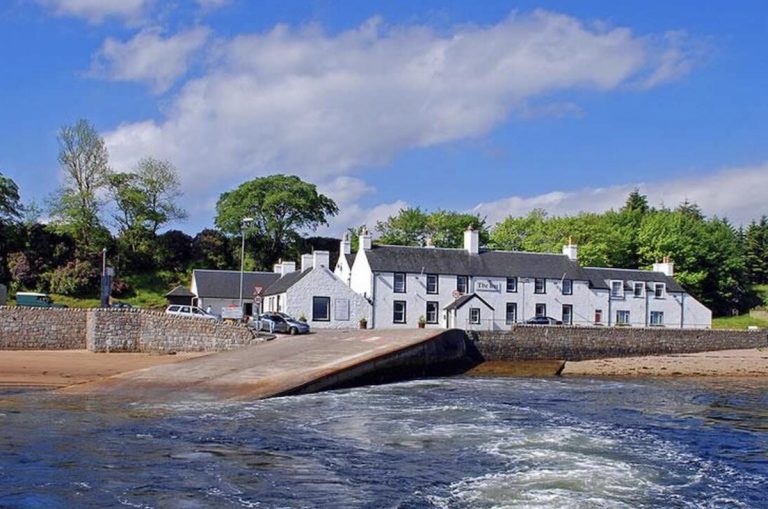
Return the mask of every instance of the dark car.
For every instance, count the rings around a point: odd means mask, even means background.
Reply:
[[[562,321],[551,317],[543,316],[538,316],[525,321],[525,324],[534,325],[562,325]]]
[[[261,331],[271,331],[292,334],[301,334],[308,333],[310,329],[308,324],[304,322],[295,319],[283,313],[269,312],[261,315],[260,319]]]

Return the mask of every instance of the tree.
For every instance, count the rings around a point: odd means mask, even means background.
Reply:
[[[743,248],[744,252],[744,259],[749,279],[752,284],[764,284],[768,283],[768,216],[762,216],[759,222],[753,220],[744,234]]]
[[[87,120],[79,120],[75,125],[62,127],[58,135],[59,151],[58,160],[65,174],[65,184],[51,199],[51,213],[55,220],[56,226],[62,231],[72,234],[77,243],[79,251],[83,254],[98,252],[104,232],[98,217],[100,208],[99,192],[106,186],[109,173],[107,149],[103,140],[92,125]]]
[[[232,246],[228,237],[219,231],[211,229],[204,229],[195,236],[192,243],[193,255],[194,263],[196,267],[210,269],[234,269],[236,265],[233,255]]]
[[[260,265],[264,268],[270,268],[279,257],[296,243],[302,230],[314,231],[319,225],[328,225],[327,218],[338,213],[338,208],[335,202],[326,196],[317,192],[316,186],[305,182],[295,176],[274,175],[254,179],[241,185],[237,189],[221,194],[216,206],[217,214],[215,223],[224,232],[231,235],[238,235],[241,230],[243,218],[250,217],[254,219],[248,229],[251,235],[259,235],[263,249]]]
[[[377,221],[376,230],[380,232],[379,241],[383,244],[413,246],[426,246],[428,239],[435,247],[458,248],[463,246],[463,233],[470,225],[479,230],[481,244],[487,244],[489,237],[488,230],[484,219],[475,214],[443,210],[438,210],[430,214],[418,207],[400,209],[397,215],[388,217],[385,221]]]
[[[11,278],[8,270],[9,253],[18,248],[19,229],[18,220],[21,216],[22,210],[18,188],[14,181],[0,173],[0,282],[6,282]]]

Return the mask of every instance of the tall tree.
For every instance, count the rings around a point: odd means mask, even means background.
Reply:
[[[58,134],[59,151],[58,160],[65,174],[65,185],[54,196],[51,203],[51,212],[55,219],[55,225],[61,230],[72,234],[78,245],[78,250],[82,253],[91,253],[99,250],[97,237],[103,237],[104,231],[99,220],[100,200],[99,194],[106,186],[109,173],[108,154],[104,141],[93,126],[87,120],[79,120],[75,125],[63,127]]]
[[[21,216],[22,210],[18,187],[14,181],[0,173],[0,282],[9,282],[10,276],[7,268],[10,253],[17,248],[19,233],[19,228],[18,221]]]
[[[481,244],[486,244],[489,238],[488,231],[485,220],[476,214],[442,210],[429,213],[418,207],[401,208],[397,215],[391,216],[384,221],[377,222],[376,229],[380,234],[379,241],[384,244],[412,246],[425,246],[429,240],[435,247],[457,248],[463,246],[463,233],[470,225],[479,230]]]
[[[332,199],[317,192],[316,186],[303,181],[295,176],[274,175],[254,179],[241,185],[236,189],[222,194],[217,203],[216,225],[230,235],[240,234],[243,218],[250,217],[255,220],[249,225],[249,231],[261,237],[263,252],[258,264],[264,268],[269,268],[279,257],[296,243],[301,231],[314,231],[320,225],[328,224],[328,217],[338,214],[338,207]]]
[[[764,284],[768,283],[768,217],[762,216],[759,222],[753,221],[747,228],[743,238],[744,259],[748,276],[752,284]]]

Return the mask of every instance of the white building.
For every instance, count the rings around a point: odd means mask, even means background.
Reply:
[[[264,311],[284,312],[297,319],[303,317],[312,328],[357,328],[361,319],[370,320],[372,307],[368,300],[351,289],[346,282],[341,279],[328,268],[330,256],[328,251],[314,251],[314,253],[302,255],[301,270],[296,271],[292,261],[285,269],[285,263],[276,265],[276,271],[281,272],[282,276],[264,291]]]
[[[370,234],[364,231],[360,238],[360,247],[349,269],[343,239],[340,259],[335,272],[343,279],[348,275],[350,288],[374,303],[369,326],[381,328],[416,327],[421,319],[430,327],[454,327],[468,329],[503,329],[536,316],[549,316],[566,324],[583,325],[663,326],[668,327],[706,328],[711,326],[711,312],[688,294],[672,277],[672,264],[668,260],[653,271],[585,268],[578,265],[576,245],[566,245],[561,255],[520,252],[483,250],[479,247],[479,232],[470,229],[465,232],[464,249],[450,249],[429,247],[373,246]]]
[[[238,305],[240,301],[240,281],[241,275],[240,271],[194,269],[190,287],[191,293],[195,296],[192,300],[192,304],[204,309],[210,306],[215,314],[221,314],[223,308],[233,305]],[[262,292],[280,278],[281,274],[272,272],[243,272],[242,277],[242,288],[243,310],[245,317],[260,313],[260,305],[254,302],[254,295],[257,290]]]

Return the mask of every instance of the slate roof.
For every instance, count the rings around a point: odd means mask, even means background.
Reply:
[[[309,268],[302,271],[296,271],[285,275],[281,277],[268,287],[263,293],[264,296],[275,295],[286,292],[289,288],[299,281],[313,269]]]
[[[356,253],[350,253],[352,254],[348,254],[344,255],[347,261],[348,266],[351,267],[354,263],[354,261],[356,257]]]
[[[563,278],[575,280],[590,281],[590,276],[576,263],[564,255],[507,251],[482,250],[477,254],[473,255],[462,249],[409,247],[380,245],[367,250],[366,255],[373,272],[399,272],[500,277],[520,276],[525,277],[559,279]]]
[[[482,302],[489,308],[494,311],[494,308],[478,295],[474,293],[463,295],[446,306],[444,309],[447,310],[459,309],[474,298],[478,299]]]
[[[182,285],[178,285],[166,294],[165,297],[190,297],[188,298],[197,297],[192,292]]]
[[[197,269],[193,273],[199,298],[225,298],[236,299],[241,298],[238,294],[240,286],[240,271],[218,270]],[[280,278],[279,274],[271,272],[243,272],[243,298],[252,298],[255,285],[266,289]]]
[[[667,292],[684,292],[686,291],[675,279],[660,272],[634,269],[599,268],[591,267],[587,267],[583,269],[589,276],[593,288],[597,288],[610,289],[608,281],[613,280],[620,280],[625,282],[625,289],[630,290],[629,281],[638,282],[655,283],[653,282],[665,283]]]

